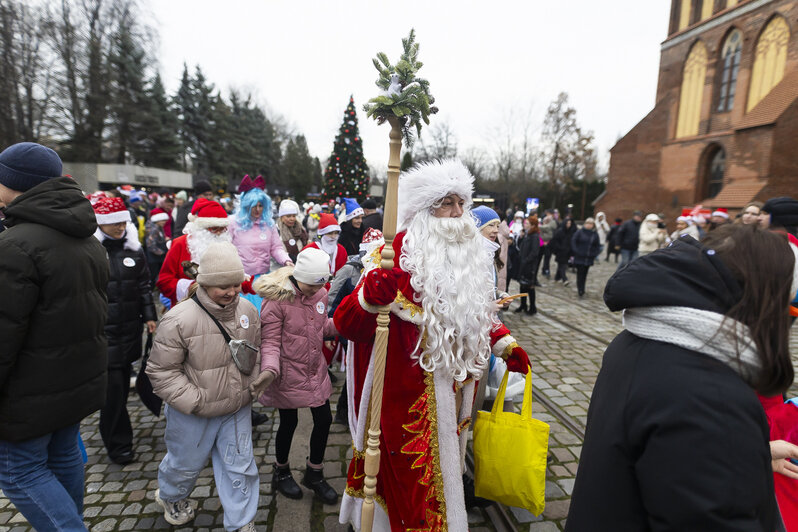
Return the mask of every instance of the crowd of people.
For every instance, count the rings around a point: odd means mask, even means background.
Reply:
[[[390,309],[382,412],[374,530],[468,530],[467,508],[481,503],[463,465],[468,430],[497,367],[517,375],[530,372],[530,358],[501,319],[510,304],[508,282],[517,279],[522,296],[515,312],[537,313],[535,292],[540,276],[565,284],[574,268],[578,295],[585,296],[588,271],[604,250],[622,259],[603,296],[610,310],[624,311],[625,329],[607,349],[590,405],[586,435],[567,525],[569,530],[663,529],[795,529],[798,523],[798,408],[782,396],[794,380],[789,351],[790,306],[798,292],[798,201],[786,197],[744,207],[735,223],[719,208],[708,222],[696,215],[680,217],[670,235],[658,213],[609,224],[603,212],[579,223],[555,210],[513,213],[509,222],[491,208],[472,206],[474,178],[459,160],[417,164],[400,177],[393,269],[380,269],[382,218],[373,199],[306,205],[286,198],[272,202],[261,177],[243,179],[236,197],[223,201],[207,182],[198,182],[192,193],[147,195],[130,187],[88,194],[62,173],[61,160],[52,149],[24,142],[0,152],[0,202],[5,218],[0,239],[0,488],[36,529],[82,530],[84,475],[79,427],[82,419],[100,409],[99,430],[110,460],[123,465],[136,460],[134,432],[127,411],[132,362],[141,356],[144,335],[153,335],[145,376],[164,405],[166,453],[159,465],[155,498],[172,526],[191,523],[196,503],[188,498],[210,458],[227,530],[254,530],[261,482],[252,439],[256,403],[276,408],[279,416],[271,482],[276,493],[296,500],[304,495],[288,463],[300,408],[309,408],[314,421],[301,483],[326,505],[340,502],[340,521],[359,529],[365,486],[369,407],[375,376],[375,334],[379,310]],[[337,357],[343,360],[347,376],[334,419],[349,426],[354,450],[343,495],[324,479],[324,456],[332,418],[330,363]]]

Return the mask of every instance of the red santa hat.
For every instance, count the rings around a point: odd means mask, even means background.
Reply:
[[[369,228],[365,233],[359,246],[360,252],[368,253],[376,247],[382,246],[384,243],[384,237],[382,231],[375,228]]]
[[[320,220],[317,233],[321,236],[331,232],[337,231],[340,232],[341,230],[340,226],[334,216],[334,215],[327,213],[322,213],[320,216]]]
[[[729,219],[728,209],[724,208],[717,208],[716,210],[712,212],[711,216],[716,216],[721,217],[725,219]]]
[[[102,191],[97,191],[93,193],[86,196],[92,205],[92,206],[96,204],[100,199],[107,198],[107,195]]]
[[[163,209],[155,207],[150,213],[150,220],[155,223],[162,221],[169,221],[169,216]]]
[[[117,197],[111,198],[100,198],[93,206],[98,225],[106,225],[127,222],[131,222],[131,216],[122,199]]]
[[[200,197],[194,203],[191,213],[187,218],[197,227],[204,229],[212,227],[224,227],[228,226],[229,222],[227,213],[220,203]]]
[[[418,164],[401,176],[399,180],[398,195],[398,230],[405,230],[415,215],[424,209],[428,209],[450,194],[455,194],[465,200],[465,209],[469,209],[472,202],[472,198],[474,178],[468,169],[460,160],[454,159],[444,160]]]

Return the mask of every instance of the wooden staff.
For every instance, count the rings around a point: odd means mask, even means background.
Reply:
[[[374,346],[374,369],[372,389],[370,399],[370,412],[367,447],[365,453],[364,470],[365,474],[364,487],[364,499],[361,515],[361,527],[364,532],[372,532],[374,513],[374,500],[380,463],[380,450],[379,445],[381,408],[382,404],[390,315],[390,306],[382,306],[379,311]],[[389,144],[390,148],[387,177],[388,178],[384,212],[383,231],[385,242],[381,255],[381,268],[387,270],[393,269],[395,254],[392,245],[396,232],[398,200],[398,182],[400,170],[400,159],[402,132],[402,125],[397,117],[387,117],[391,127]]]

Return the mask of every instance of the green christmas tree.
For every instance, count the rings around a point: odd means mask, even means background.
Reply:
[[[324,196],[326,200],[343,197],[350,197],[360,201],[367,197],[369,184],[368,169],[363,153],[361,138],[358,131],[358,122],[353,97],[351,97],[345,111],[343,121],[335,140],[333,150],[328,162],[324,177]]]

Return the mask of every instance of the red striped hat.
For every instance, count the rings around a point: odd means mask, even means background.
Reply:
[[[122,199],[117,197],[109,198],[100,198],[93,206],[98,225],[104,225],[113,224],[131,221],[131,216]]]

